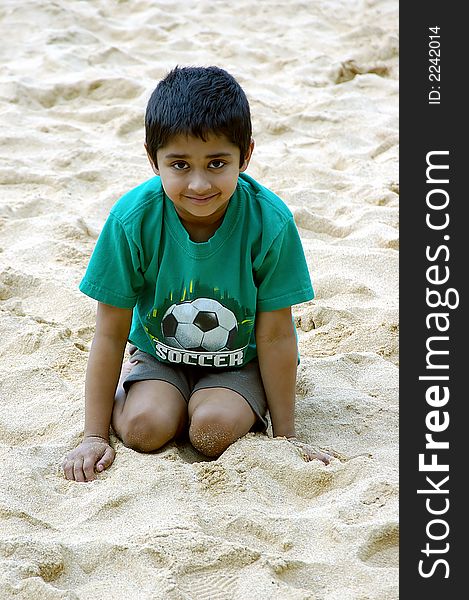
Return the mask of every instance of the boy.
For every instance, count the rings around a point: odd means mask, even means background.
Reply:
[[[101,233],[79,289],[98,301],[96,329],[89,356],[85,389],[85,426],[83,442],[64,459],[63,468],[67,480],[89,481],[113,463],[115,453],[109,442],[109,425],[126,446],[142,452],[151,452],[187,432],[193,446],[207,457],[218,457],[228,446],[249,431],[266,431],[266,414],[269,409],[274,436],[284,436],[300,448],[306,460],[317,458],[328,464],[330,457],[300,442],[295,436],[294,415],[296,373],[298,358],[296,334],[290,306],[309,300],[314,296],[299,236],[290,211],[279,198],[245,174],[254,148],[248,99],[235,79],[221,68],[176,67],[157,85],[148,103],[145,118],[147,156],[156,176],[132,190],[115,203]],[[127,339],[130,343],[130,360],[121,367]]]

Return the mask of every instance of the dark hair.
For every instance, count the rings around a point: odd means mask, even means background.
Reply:
[[[145,116],[146,143],[149,155],[157,167],[156,155],[157,150],[165,145],[171,137],[180,134],[192,135],[206,141],[209,134],[224,135],[240,149],[240,168],[243,163],[249,147],[252,131],[249,103],[244,92],[239,84],[229,73],[215,66],[205,67],[175,67],[158,83],[149,100]]]

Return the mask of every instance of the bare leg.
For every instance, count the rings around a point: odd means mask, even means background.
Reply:
[[[187,411],[187,404],[183,396],[175,386],[167,382],[159,380],[149,380],[132,382],[127,395],[121,383],[130,371],[135,363],[126,362],[123,366],[116,392],[111,424],[114,432],[128,447],[144,452],[151,452],[161,447],[174,438],[178,437],[185,432],[188,420]]]
[[[193,393],[189,401],[188,410],[190,421],[189,437],[192,444],[199,452],[210,457],[219,457],[227,447],[250,431],[256,420],[256,415],[245,399],[239,394],[231,389],[221,388],[208,388],[199,390]]]

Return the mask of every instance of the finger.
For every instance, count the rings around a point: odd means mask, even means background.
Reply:
[[[321,461],[327,465],[330,463],[331,458],[329,455],[319,452],[318,453],[314,453],[316,454],[312,457]]]
[[[305,448],[302,448],[302,455],[305,461],[308,462],[312,460],[319,460],[327,465],[330,461],[331,457],[324,453]]]
[[[83,471],[86,481],[91,481],[95,480],[94,468],[96,460],[96,456],[88,456],[84,458],[83,465]]]
[[[65,478],[68,480],[72,480],[74,479],[73,470],[73,462],[67,459],[63,461],[62,466]]]
[[[83,457],[78,457],[74,460],[73,467],[73,477],[75,481],[80,482],[85,482],[85,478],[83,470]]]
[[[326,465],[330,463],[331,460],[331,456],[321,451],[308,448],[304,446],[303,449],[305,450],[309,460],[311,460],[316,459],[321,461],[326,464]]]
[[[109,447],[108,446],[103,456],[98,462],[96,466],[97,472],[101,472],[111,466],[114,460],[115,454],[115,452],[113,448]]]

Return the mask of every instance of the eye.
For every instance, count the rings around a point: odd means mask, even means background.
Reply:
[[[214,159],[209,163],[209,167],[210,165],[215,169],[219,169],[221,168],[226,164],[225,161],[224,161],[220,159]]]
[[[178,161],[174,163],[170,166],[176,170],[185,170],[188,166],[186,162],[184,161]]]

